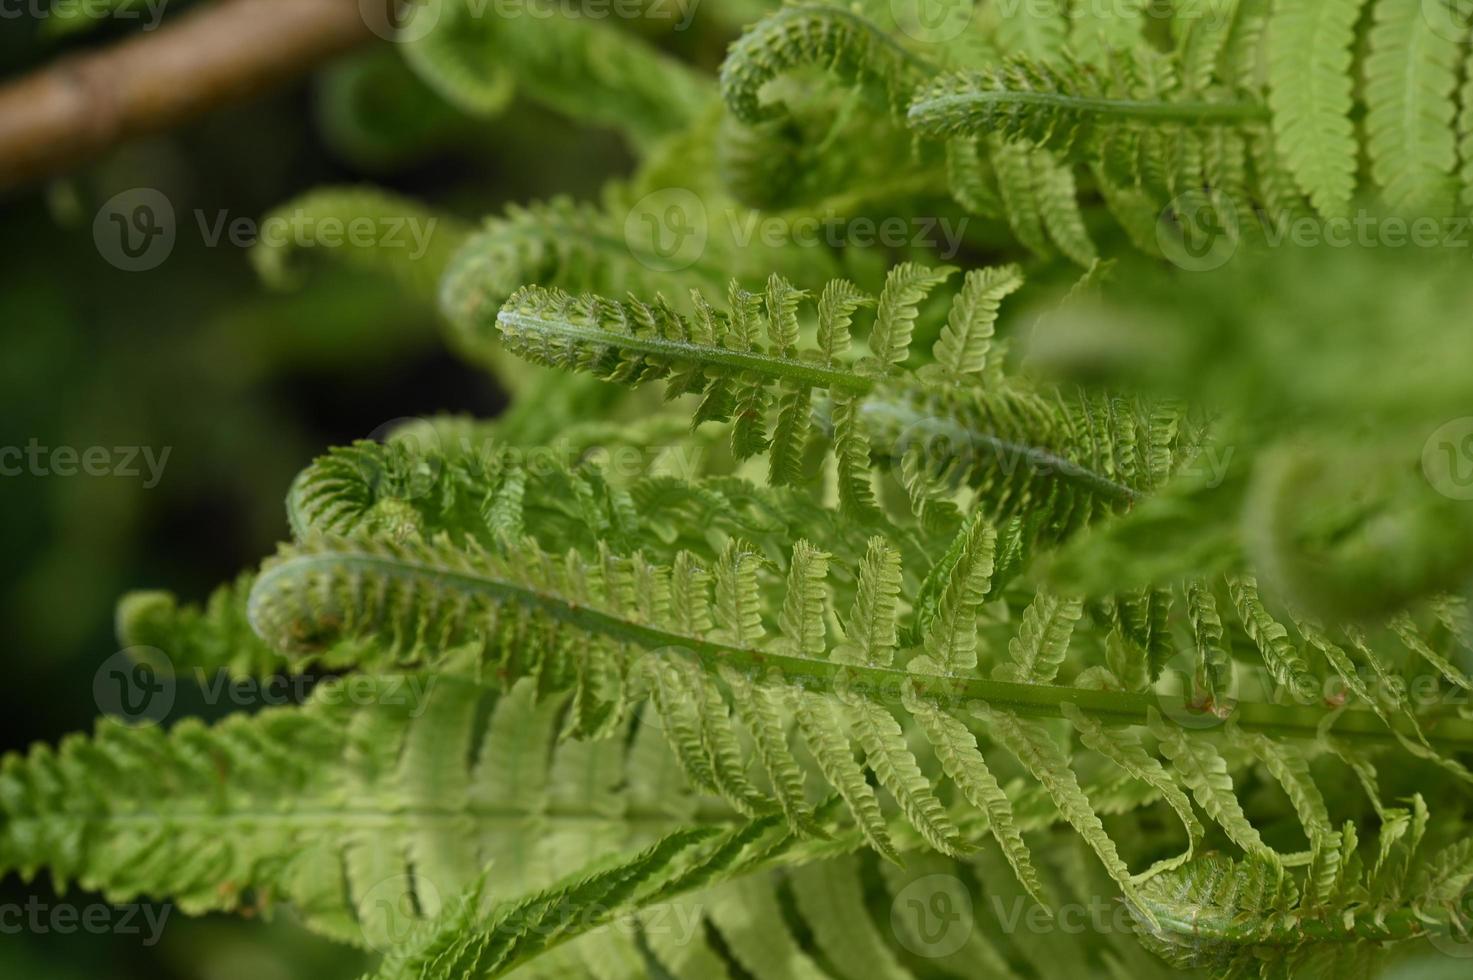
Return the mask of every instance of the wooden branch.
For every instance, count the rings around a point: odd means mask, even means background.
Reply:
[[[220,0],[188,12],[154,32],[139,34],[101,51],[67,57],[0,88],[0,188],[7,188],[61,173],[132,137],[167,130],[226,104],[246,100],[301,75],[331,57],[376,38],[365,16],[379,12],[368,0]]]

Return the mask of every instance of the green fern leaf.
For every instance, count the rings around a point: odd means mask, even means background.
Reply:
[[[1350,117],[1352,107],[1351,48],[1355,27],[1364,0],[1276,0],[1268,24],[1268,97],[1275,140],[1285,164],[1301,190],[1324,216],[1339,216],[1346,212],[1355,186],[1356,148]]]
[[[870,354],[883,370],[902,363],[907,359],[919,305],[937,287],[946,281],[957,269],[948,265],[933,269],[912,263],[901,263],[890,270],[879,298],[875,322],[869,341]]]
[[[978,748],[976,738],[963,723],[908,688],[905,693],[905,706],[919,722],[945,772],[974,808],[987,815],[989,828],[1022,885],[1041,904],[1048,904],[1042,885],[1020,832],[1008,797],[999,784]]]
[[[984,372],[1001,300],[1023,286],[1022,272],[1015,264],[1003,267],[969,271],[964,278],[963,286],[954,299],[948,320],[933,350],[936,363],[955,376]]]
[[[1373,7],[1375,22],[1369,36],[1370,52],[1365,61],[1366,147],[1375,181],[1381,185],[1388,206],[1405,213],[1443,215],[1450,212],[1454,189],[1452,174],[1458,160],[1454,122],[1459,46],[1424,9],[1420,0],[1377,0]]]
[[[1245,815],[1222,756],[1205,739],[1188,737],[1182,730],[1156,716],[1150,728],[1160,743],[1160,750],[1171,761],[1187,787],[1205,812],[1248,854],[1272,858],[1273,854]]]

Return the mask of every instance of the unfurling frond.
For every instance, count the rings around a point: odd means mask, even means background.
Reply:
[[[1046,63],[1019,56],[1002,68],[943,76],[917,91],[907,113],[912,126],[925,135],[939,137],[995,133],[1009,140],[1023,140],[1076,157],[1087,152],[1105,153],[1112,140],[1125,138],[1127,132],[1188,126],[1241,126],[1267,118],[1264,108],[1250,101],[1197,101],[1182,97],[1181,83],[1166,63],[1137,60],[1143,56],[1121,54],[1102,67],[1070,61]]]
[[[878,85],[898,112],[906,96],[928,67],[925,62],[859,14],[836,5],[809,3],[790,6],[764,19],[734,43],[721,69],[722,92],[732,113],[743,122],[754,123],[774,117],[779,111],[762,103],[760,95],[765,84],[798,66],[820,65],[845,81],[863,81]]]
[[[761,337],[774,335],[761,298],[733,284],[728,312],[719,312],[698,298],[695,315],[680,314],[658,295],[653,302],[615,300],[529,287],[509,298],[497,320],[508,348],[535,363],[591,373],[597,378],[635,385],[665,378],[669,394],[699,394],[695,421],[731,421],[733,450],[740,459],[769,448],[771,482],[788,485],[805,479],[799,450],[820,433],[808,391],[827,392],[841,510],[869,526],[882,519],[872,484],[872,469],[908,460],[907,483],[916,491],[946,494],[970,485],[996,524],[1034,507],[1041,534],[1065,536],[1103,512],[1129,507],[1143,489],[1165,479],[1190,443],[1190,428],[1172,429],[1156,444],[1141,444],[1137,432],[1153,432],[1155,409],[1139,404],[1031,390],[1023,385],[960,386],[954,368],[973,378],[993,317],[993,307],[1015,284],[1015,270],[984,271],[965,281],[935,346],[942,365],[904,368],[922,301],[949,272],[904,264],[891,271],[878,305],[869,341],[871,356],[851,361],[835,357],[833,309],[821,309],[818,327],[827,345],[816,351],[765,346]],[[778,417],[769,430],[767,418],[775,403]],[[791,337],[790,321],[776,335]]]
[[[250,253],[252,262],[265,283],[278,288],[294,285],[300,274],[291,265],[301,259],[301,250],[317,251],[323,259],[394,278],[419,299],[433,302],[440,279],[454,254],[470,234],[470,227],[454,216],[433,211],[415,201],[368,187],[320,188],[279,207],[260,220],[260,237]]]
[[[443,0],[432,9],[407,18],[403,45],[408,62],[445,98],[468,111],[482,113],[499,108],[508,87],[573,118],[623,129],[641,148],[695,121],[714,91],[709,79],[637,37],[598,17],[572,15],[554,8],[538,10],[536,4],[491,13],[474,0]],[[426,30],[417,23],[419,17],[435,20]]]

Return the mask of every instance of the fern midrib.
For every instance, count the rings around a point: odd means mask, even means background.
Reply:
[[[875,382],[855,374],[816,364],[757,351],[742,351],[658,337],[623,334],[612,335],[606,330],[585,327],[559,319],[543,317],[517,310],[503,309],[498,316],[498,322],[511,325],[513,329],[549,336],[565,338],[583,345],[598,344],[616,346],[621,350],[666,357],[699,364],[710,364],[758,373],[770,377],[803,383],[816,387],[862,394],[873,390]]]
[[[456,591],[529,606],[560,622],[649,650],[657,649],[698,661],[710,672],[722,664],[757,675],[759,671],[776,669],[786,681],[824,692],[854,687],[887,704],[901,704],[902,692],[912,684],[921,696],[959,702],[977,702],[1026,717],[1062,718],[1065,703],[1104,723],[1122,726],[1146,726],[1151,710],[1161,710],[1161,698],[1146,694],[1007,682],[974,677],[944,677],[882,667],[863,667],[723,644],[633,622],[557,595],[469,570],[457,570],[422,561],[363,552],[343,551],[293,556],[263,573],[257,587],[261,594],[273,592],[274,580],[326,568],[353,565],[382,577],[417,576],[444,583]],[[1240,701],[1234,708],[1233,721],[1243,730],[1310,739],[1322,738],[1325,719],[1333,712],[1311,707]],[[1408,723],[1399,719],[1395,729],[1389,728],[1371,711],[1339,710],[1327,732],[1346,738],[1387,743],[1413,734]],[[1444,718],[1422,730],[1431,742],[1473,749],[1473,722]]]
[[[955,421],[957,431],[976,444],[981,444],[999,455],[1026,462],[1038,469],[1054,473],[1064,480],[1082,485],[1100,497],[1124,503],[1135,503],[1140,495],[1136,490],[1051,450],[1002,438]],[[870,399],[860,406],[860,414],[883,417],[888,412],[897,425],[907,428],[932,418],[899,401],[888,399]],[[958,421],[960,413],[954,413],[951,418]]]
[[[957,93],[919,98],[910,106],[907,114],[912,123],[949,109],[993,104],[1039,106],[1071,112],[1138,119],[1154,123],[1201,123],[1214,125],[1264,121],[1270,117],[1267,108],[1254,102],[1152,101],[1084,96],[1056,92],[992,90],[981,92]]]

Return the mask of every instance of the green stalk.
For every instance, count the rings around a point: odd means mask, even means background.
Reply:
[[[260,606],[272,596],[295,592],[290,581],[324,572],[348,572],[363,579],[415,579],[437,589],[496,602],[512,602],[590,633],[695,662],[713,674],[722,665],[753,674],[776,674],[785,682],[820,691],[856,690],[884,704],[898,704],[908,687],[946,706],[963,707],[975,702],[1028,717],[1063,718],[1065,704],[1109,726],[1146,725],[1150,711],[1178,705],[1167,696],[998,681],[979,677],[952,677],[918,674],[891,668],[847,665],[690,637],[629,620],[570,600],[562,596],[484,574],[389,555],[347,551],[292,556],[263,571],[251,596],[251,620],[261,632]],[[1240,701],[1233,710],[1232,719],[1240,729],[1285,737],[1315,739],[1328,733],[1351,741],[1392,744],[1415,733],[1404,721],[1390,727],[1368,710],[1329,711],[1316,707]],[[1473,750],[1473,722],[1448,717],[1426,728],[1428,739],[1446,748]]]

